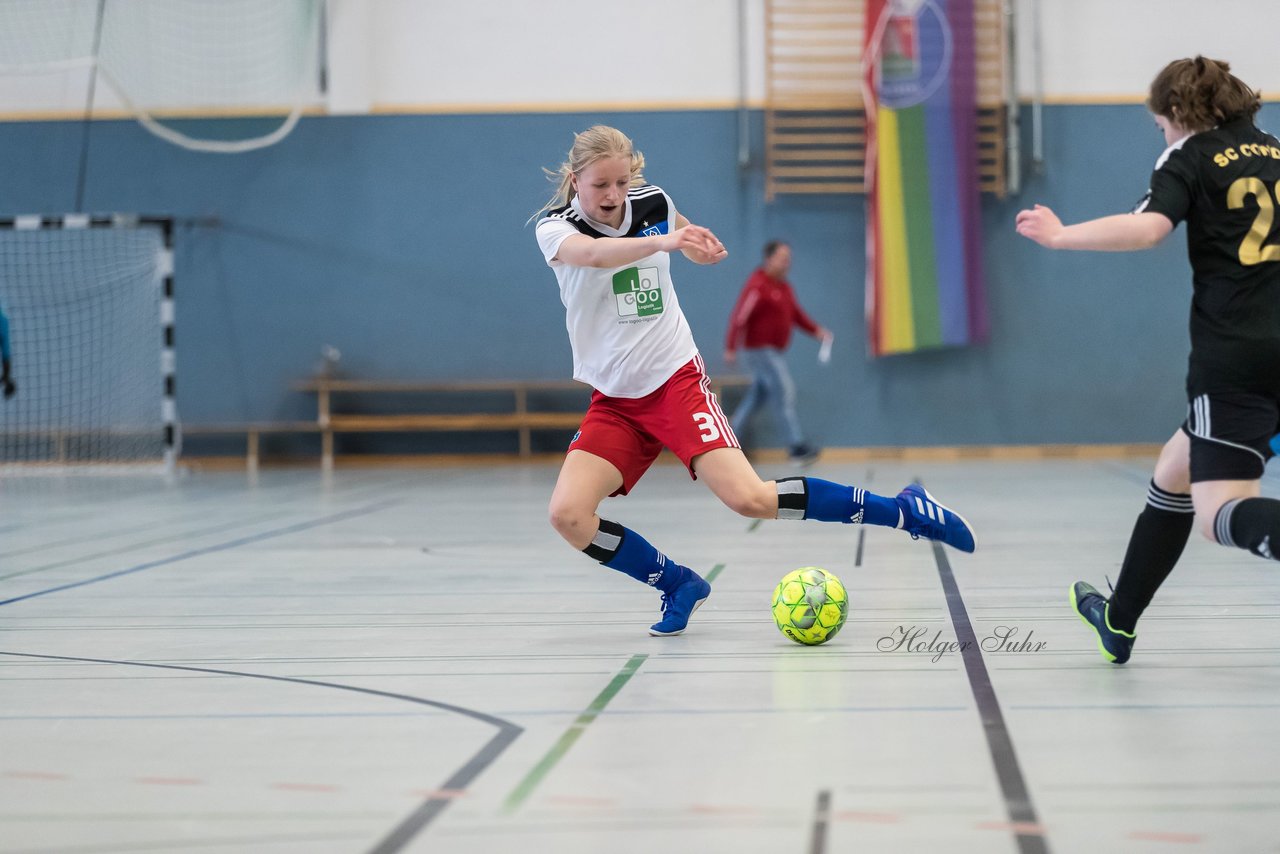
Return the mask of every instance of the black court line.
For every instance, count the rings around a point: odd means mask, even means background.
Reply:
[[[809,854],[825,854],[828,829],[830,820],[831,790],[821,790],[818,794],[816,803],[814,820],[809,849]]]
[[[270,514],[259,514],[251,518],[242,519],[209,527],[176,533],[145,541],[129,543],[115,548],[76,556],[11,573],[0,575],[0,582],[77,564],[105,557],[124,554],[151,546],[218,533],[246,526],[248,524],[276,519],[289,515],[287,511]]]
[[[971,690],[982,720],[984,732],[1018,850],[1022,854],[1048,854],[1049,848],[1017,760],[1015,749],[981,653],[981,649],[943,546],[936,541],[932,544],[939,575],[962,656]]]
[[[95,583],[209,554],[214,553],[265,540],[322,526],[334,522],[372,513],[398,503],[394,500],[388,500],[343,512],[201,548],[102,575],[0,600],[0,607],[25,600]]]
[[[421,804],[370,850],[370,854],[392,854],[401,850],[451,803],[458,792],[464,790],[523,732],[523,728],[504,719],[481,712],[442,702],[403,694],[315,680],[266,674],[135,661],[90,658],[0,651],[0,655],[32,659],[139,667],[192,672],[266,680],[341,690],[424,705],[459,714],[498,728],[497,734],[448,779],[436,793]]]

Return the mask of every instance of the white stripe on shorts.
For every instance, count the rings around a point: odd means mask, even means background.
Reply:
[[[740,444],[719,404],[718,399],[710,390],[710,378],[705,369],[705,364],[700,354],[694,357],[695,366],[701,375],[700,386],[710,414],[730,447],[739,448]]]

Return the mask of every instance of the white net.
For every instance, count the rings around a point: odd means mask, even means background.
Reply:
[[[97,13],[97,0],[1,0],[0,5],[0,74],[32,74],[92,65],[93,50]]]
[[[259,149],[285,138],[308,106],[320,103],[322,0],[105,0],[0,0],[0,74],[33,74],[93,66],[123,105],[150,131],[172,143],[196,150],[229,153]],[[222,123],[217,131],[235,135],[230,138],[197,135],[176,119],[229,116],[259,117],[249,123]]]
[[[165,328],[168,317],[162,287],[170,265],[160,226],[57,229],[0,228],[0,306],[8,316],[15,395],[0,401],[0,464],[49,464],[76,466],[166,461],[168,409],[165,391]]]

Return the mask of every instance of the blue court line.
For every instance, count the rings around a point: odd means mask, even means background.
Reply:
[[[83,586],[213,553],[227,550],[281,536],[323,526],[334,522],[369,514],[396,504],[399,500],[384,500],[364,507],[240,538],[230,541],[186,552],[113,572],[107,574],[1,600],[0,606]]]

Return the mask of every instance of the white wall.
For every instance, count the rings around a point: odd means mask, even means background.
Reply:
[[[580,0],[490,0],[471,3],[411,0],[335,0],[333,8],[335,29],[346,19],[367,17],[368,35],[377,48],[360,56],[369,63],[367,103],[376,109],[415,109],[421,107],[591,104],[726,103],[738,98],[738,0],[647,0],[641,3]],[[346,55],[332,56],[335,75],[342,71]],[[747,3],[756,17],[762,16],[763,0]],[[338,101],[332,107],[341,113],[347,105]],[[762,41],[757,24],[754,41]]]
[[[334,113],[562,109],[568,107],[731,107],[739,100],[739,13],[745,8],[748,49],[747,96],[755,106],[763,100],[763,0],[482,0],[330,0],[329,110]],[[1280,4],[1266,0],[1016,0],[1020,88],[1027,95],[1035,84],[1034,11],[1040,9],[1043,91],[1048,101],[1140,101],[1154,73],[1169,59],[1199,53],[1230,60],[1237,74],[1272,98],[1280,93]],[[83,71],[0,77],[0,113],[26,117],[48,113],[78,114],[84,107],[86,75]],[[100,113],[118,105],[101,84],[96,107]]]
[[[1272,0],[1016,0],[1020,87],[1025,94],[1031,92],[1034,76],[1034,21],[1039,7],[1044,89],[1047,100],[1109,100],[1123,97],[1140,102],[1157,71],[1170,60],[1199,54],[1231,62],[1233,72],[1272,101],[1280,97],[1280,5]]]

